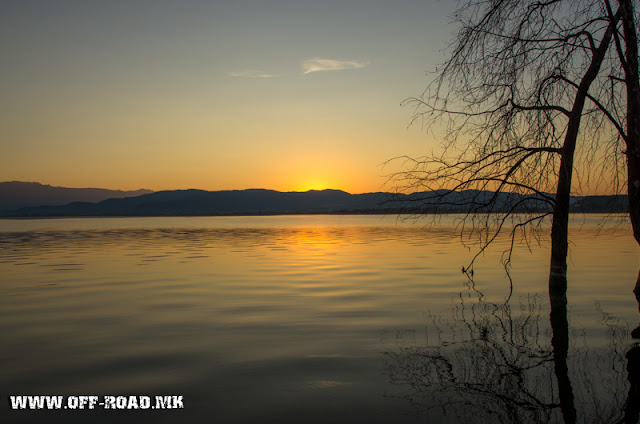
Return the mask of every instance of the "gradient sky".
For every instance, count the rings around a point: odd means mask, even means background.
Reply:
[[[412,110],[400,107],[401,100],[420,94],[429,80],[425,74],[446,58],[443,51],[454,29],[447,25],[456,2],[429,0],[360,1],[342,0],[203,1],[122,0],[35,1],[7,0],[0,2],[0,91],[3,97],[0,106],[0,180],[36,181],[57,186],[126,189],[230,189],[265,188],[285,191],[330,188],[357,193],[382,190],[388,170],[380,166],[385,160],[403,154],[418,155],[428,153],[439,143],[416,126],[408,128]]]

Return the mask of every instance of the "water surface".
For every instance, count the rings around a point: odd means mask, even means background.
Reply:
[[[151,415],[155,421],[200,420],[222,422],[459,422],[461,415],[445,407],[467,397],[467,405],[482,398],[467,389],[480,379],[492,379],[492,367],[515,366],[510,361],[485,361],[495,350],[476,357],[478,341],[500,346],[521,333],[520,342],[506,345],[527,358],[548,354],[551,338],[547,291],[549,245],[518,246],[511,264],[513,287],[498,260],[509,241],[501,240],[476,263],[473,284],[461,271],[475,252],[461,244],[454,217],[446,217],[437,224],[377,216],[297,216],[289,217],[128,218],[0,220],[0,329],[2,336],[0,385],[6,406],[8,394],[105,395],[184,395],[186,409],[161,413],[157,411],[73,411],[6,411],[12,421],[105,419],[139,420]],[[631,293],[639,269],[638,248],[627,225],[600,224],[600,215],[576,218],[572,226],[569,283],[570,367],[581,417],[592,421],[593,412],[584,409],[594,398],[620,415],[628,389],[625,353],[634,345],[627,333],[638,324],[638,307]],[[552,405],[557,399],[552,363],[542,361],[524,381],[541,392],[537,397]],[[455,358],[457,387],[429,371],[434,355]],[[561,422],[560,410],[551,406],[540,419]],[[612,390],[594,390],[588,385],[611,379]]]

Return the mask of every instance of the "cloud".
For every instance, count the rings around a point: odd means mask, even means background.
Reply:
[[[361,61],[349,61],[332,59],[316,58],[318,57],[304,60],[301,64],[303,70],[303,74],[307,74],[315,72],[326,71],[346,70],[351,69],[357,69],[365,67],[369,65],[369,62]],[[246,70],[228,72],[229,76],[237,78],[269,78],[278,77],[279,75],[267,73],[260,70],[252,69],[244,69]]]
[[[369,62],[355,61],[346,61],[331,59],[313,58],[306,60],[302,63],[303,73],[308,74],[313,72],[326,71],[342,70],[363,68],[369,64]]]
[[[248,70],[228,72],[228,75],[232,77],[249,78],[269,78],[276,77],[277,75],[265,73],[261,71],[257,70],[247,69]]]

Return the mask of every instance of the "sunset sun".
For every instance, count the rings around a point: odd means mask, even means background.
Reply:
[[[340,189],[340,183],[335,179],[327,177],[309,177],[307,178],[301,178],[298,180],[294,180],[291,191],[295,191],[304,192],[312,190]]]
[[[308,181],[310,182],[303,182],[298,184],[294,189],[294,191],[299,191],[303,192],[313,190],[323,190],[332,188],[327,184],[323,182],[317,181],[319,182],[312,181]]]

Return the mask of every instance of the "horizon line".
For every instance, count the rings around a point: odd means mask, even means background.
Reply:
[[[100,187],[90,187],[86,186],[78,187],[63,186],[53,185],[36,181],[30,181],[10,180],[8,181],[0,181],[0,184],[14,183],[29,184],[36,184],[46,187],[68,189],[101,190],[124,192],[131,192],[146,191],[151,192],[146,194],[171,191],[182,191],[195,190],[209,192],[239,191],[258,190],[271,191],[283,193],[301,193],[331,191],[337,191],[352,195],[382,193],[410,195],[411,194],[438,191],[440,190],[427,190],[408,192],[378,190],[376,191],[352,192],[343,189],[331,188],[300,190],[280,190],[261,187],[238,188],[220,189],[213,190],[193,187],[188,188],[162,189],[157,190],[145,188],[131,189],[116,189]],[[608,194],[572,194],[571,197],[604,196],[624,196],[629,195],[626,193]],[[479,191],[496,192],[491,190],[468,189],[463,191]],[[547,193],[551,195],[556,193]]]

